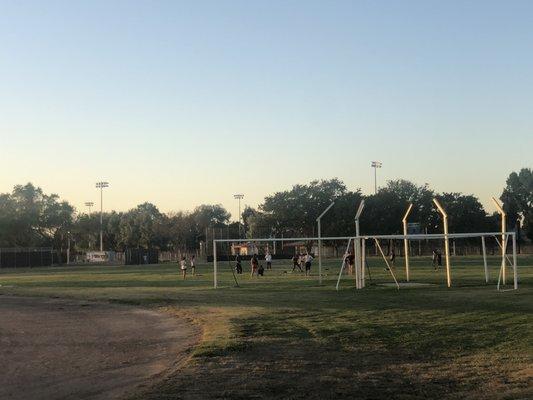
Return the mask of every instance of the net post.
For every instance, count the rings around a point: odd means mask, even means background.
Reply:
[[[502,237],[501,235],[502,247],[502,261],[501,265],[502,273],[502,282],[504,286],[506,283],[506,262],[505,264],[506,246],[504,246],[506,236],[505,238],[506,226],[506,214],[502,206],[496,198],[492,197],[492,200],[495,205],[498,212],[501,216],[501,229]]]
[[[409,258],[409,242],[407,238],[405,238],[404,241],[405,264],[406,280],[408,283],[410,279]],[[408,233],[407,224],[407,219],[412,209],[413,205],[414,204],[410,203],[406,212],[402,220],[403,224],[403,232],[406,237]]]
[[[438,200],[434,197],[433,201],[443,218],[444,233],[445,249],[446,265],[447,287],[451,287],[451,273],[450,256],[449,245],[448,218],[447,214],[442,206]]]
[[[355,281],[356,289],[360,289],[360,269],[359,250],[358,246],[359,242],[359,238],[358,237],[354,239],[354,253]]]
[[[214,286],[215,290],[218,286],[217,277],[217,253],[216,240],[213,240],[213,263],[214,261],[213,272]]]
[[[322,283],[322,249],[321,230],[321,219],[319,218],[317,219],[318,227],[318,246],[319,272],[319,285],[323,284]]]
[[[336,287],[337,292],[339,289],[340,282],[345,266],[345,262],[344,264],[346,254],[350,248],[350,243],[351,245],[352,238],[349,238],[347,247],[343,255],[343,259],[338,277]]]
[[[362,284],[363,288],[364,288],[366,284],[365,280],[366,260],[366,243],[365,238],[362,238],[361,249],[361,260],[362,280]]]
[[[516,232],[512,232],[512,239],[513,259],[513,269],[514,289],[518,289],[518,285],[517,266],[517,251],[516,236]]]
[[[324,215],[332,208],[335,203],[331,202],[327,208],[318,216],[316,220],[318,225],[318,247],[319,269],[319,283],[321,286],[322,282],[322,250],[321,229],[321,220]]]
[[[482,248],[484,267],[485,279],[486,283],[489,283],[489,274],[487,262],[486,247],[485,238],[483,235],[481,238],[482,244]]]

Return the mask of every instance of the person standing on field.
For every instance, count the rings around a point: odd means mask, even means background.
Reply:
[[[190,259],[190,264],[191,268],[192,276],[195,276],[195,255],[192,255]]]
[[[349,275],[353,275],[354,273],[354,269],[355,257],[350,250],[347,250],[345,254],[344,255],[342,268],[347,270],[347,274]]]
[[[186,278],[187,266],[186,262],[186,258],[187,257],[183,256],[181,261],[180,262],[180,268],[182,273],[182,277],[184,281]]]
[[[237,254],[235,260],[236,264],[235,269],[237,274],[242,274],[243,272],[243,270],[241,262],[241,258],[239,254]]]
[[[297,267],[300,271],[301,272],[303,272],[299,264],[299,258],[297,254],[295,254],[292,259],[293,265],[293,267],[292,272],[294,272]]]
[[[272,254],[271,256],[270,252],[267,252],[265,256],[266,265],[266,269],[272,269]]]
[[[251,259],[251,277],[253,277],[254,273],[257,274],[258,268],[258,259],[256,254],[254,254]]]
[[[308,252],[305,257],[304,255],[305,263],[305,270],[306,276],[310,276],[311,265],[313,258]]]

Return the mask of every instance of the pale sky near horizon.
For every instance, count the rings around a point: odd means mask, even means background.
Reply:
[[[31,182],[66,199],[82,211],[86,201],[100,202],[94,184],[98,179],[111,182],[105,194],[105,209],[125,210],[148,200],[164,211],[189,210],[202,203],[222,203],[236,218],[238,205],[232,194],[245,193],[244,204],[257,205],[266,195],[317,179],[339,177],[352,189],[361,188],[366,194],[373,191],[372,159],[383,161],[378,181],[402,178],[421,184],[427,182],[434,190],[477,195],[490,212],[490,196],[499,196],[509,173],[533,165],[533,2],[527,1],[134,1],[0,1],[0,192],[10,192],[15,184]]]

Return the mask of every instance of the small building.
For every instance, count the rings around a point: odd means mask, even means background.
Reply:
[[[250,242],[245,242],[247,243],[232,243],[231,248],[231,253],[233,256],[237,255],[246,256],[255,254],[259,254],[258,248],[255,244]]]

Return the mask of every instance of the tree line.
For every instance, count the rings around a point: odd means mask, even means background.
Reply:
[[[375,194],[365,196],[360,190],[350,191],[341,180],[335,178],[294,185],[291,189],[268,195],[257,208],[247,207],[242,211],[242,237],[291,237],[316,236],[316,218],[334,200],[334,205],[322,221],[322,236],[349,236],[354,234],[354,218],[357,206],[364,198],[365,208],[360,222],[361,232],[368,234],[394,234],[402,232],[401,220],[409,203],[414,205],[408,221],[417,223],[422,233],[437,233],[442,231],[441,219],[432,202],[433,197],[439,199],[449,214],[449,232],[467,232],[498,231],[500,218],[497,214],[488,214],[476,196],[459,193],[437,193],[427,185],[418,185],[406,180],[391,180]],[[73,247],[79,251],[99,249],[100,213],[77,213],[74,207],[54,194],[46,195],[41,188],[28,184],[15,186],[12,193],[0,194],[0,247],[53,247],[59,250],[65,249],[69,238]],[[155,248],[173,251],[192,251],[199,248],[201,242],[217,237],[237,237],[239,230],[238,222],[230,222],[231,214],[221,205],[200,205],[190,212],[163,213],[153,204],[146,202],[126,212],[111,211],[103,214],[104,249],[121,251],[127,248]],[[509,175],[500,198],[508,215],[508,230],[517,230],[520,238],[533,240],[533,174],[531,169],[525,168]]]

